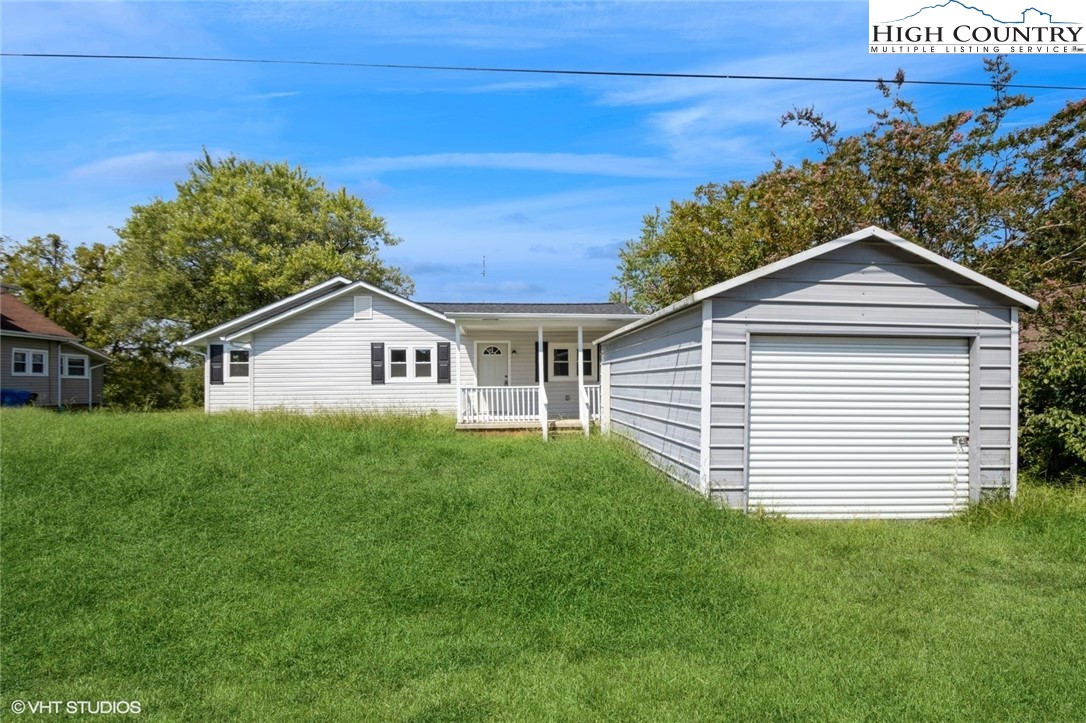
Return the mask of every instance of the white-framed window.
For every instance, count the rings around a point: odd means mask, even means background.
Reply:
[[[552,347],[552,372],[551,376],[555,378],[567,378],[571,376],[571,368],[571,349],[567,347]]]
[[[35,350],[14,348],[12,352],[12,374],[19,376],[48,376],[48,352],[44,350]]]
[[[249,376],[249,350],[245,349],[229,349],[229,376],[232,378],[243,378]]]
[[[85,355],[65,354],[61,354],[60,359],[61,377],[76,378],[87,378],[89,375],[89,358]]]
[[[577,349],[574,345],[569,347],[551,347],[551,377],[560,379],[577,378]],[[592,348],[586,345],[583,349],[583,374],[586,379],[593,378],[593,370]]]
[[[354,305],[354,319],[359,320],[368,320],[372,318],[372,296],[368,295],[357,295],[353,297]]]
[[[408,346],[390,346],[388,350],[388,372],[387,377],[389,381],[433,381],[436,377],[436,354],[434,346]]]

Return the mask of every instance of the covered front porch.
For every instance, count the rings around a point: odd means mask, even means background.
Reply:
[[[545,439],[553,430],[578,429],[587,435],[592,423],[600,419],[601,392],[598,349],[592,344],[593,340],[639,317],[629,313],[615,313],[613,305],[591,305],[609,308],[610,314],[546,313],[501,313],[496,311],[444,312],[456,322],[456,359],[452,359],[457,402],[457,425],[459,429],[488,430],[539,429]]]

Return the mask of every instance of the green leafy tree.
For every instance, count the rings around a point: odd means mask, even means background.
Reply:
[[[116,230],[119,238],[115,281],[104,304],[114,318],[134,337],[158,336],[163,344],[173,343],[195,331],[210,327],[337,275],[369,282],[399,294],[411,294],[414,285],[403,272],[380,261],[379,248],[401,242],[387,231],[385,222],[360,199],[343,190],[333,191],[298,167],[283,163],[258,162],[230,157],[218,161],[206,153],[189,167],[189,177],[176,185],[176,198],[135,206],[125,225]]]
[[[88,246],[77,246],[73,251],[61,237],[55,234],[35,236],[19,244],[5,237],[0,255],[0,276],[4,283],[18,287],[18,294],[23,301],[92,345],[102,345],[106,340],[105,330],[95,311],[95,296],[108,280],[108,268],[112,255],[112,248],[99,243]]]
[[[370,283],[406,296],[414,290],[411,280],[400,270],[382,263],[379,248],[400,243],[362,200],[342,190],[332,191],[299,167],[235,158],[215,159],[206,153],[190,166],[188,178],[176,184],[176,198],[135,206],[125,225],[116,231],[120,239],[111,271],[111,281],[97,298],[97,308],[110,319],[115,351],[121,360],[112,399],[125,407],[157,408],[198,402],[202,394],[202,376],[189,372],[201,359],[176,345],[181,339],[338,275]]]
[[[1086,235],[1086,203],[1083,164],[1086,157],[1086,99],[1071,102],[1046,123],[1006,132],[1006,119],[1031,101],[1006,91],[1015,74],[1003,57],[985,60],[993,90],[993,100],[978,112],[960,111],[926,124],[912,103],[900,95],[904,75],[877,86],[888,106],[871,112],[872,127],[854,136],[840,136],[837,126],[812,108],[793,109],[780,120],[806,129],[821,155],[792,166],[780,163],[751,181],[701,185],[690,200],[672,202],[668,213],[647,216],[641,238],[629,242],[621,253],[618,280],[622,295],[638,310],[651,312],[693,291],[869,225],[885,227],[935,252],[1027,291],[1053,279],[1062,286],[1081,282]]]
[[[1025,352],[1022,357],[1021,392],[1021,452],[1027,469],[1049,481],[1086,482],[1086,358],[1086,334],[1078,332]]]

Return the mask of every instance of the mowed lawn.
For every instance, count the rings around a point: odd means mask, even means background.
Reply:
[[[596,437],[475,436],[455,432],[447,419],[159,414],[60,414],[35,410],[2,411],[2,535],[0,705],[6,715],[12,699],[139,701],[146,720],[1038,720],[1086,720],[1086,491],[1023,486],[1019,502],[979,508],[957,519],[928,523],[799,523],[743,517],[676,488],[619,443]]]

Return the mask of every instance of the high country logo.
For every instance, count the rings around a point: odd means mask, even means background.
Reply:
[[[1023,0],[989,0],[973,4],[968,1],[952,0],[923,6],[903,12],[900,0],[869,0],[869,53],[1018,53],[1022,54],[1086,52],[1086,32],[1081,21],[1085,4],[1078,0],[1042,0],[1044,8],[1023,5]]]

